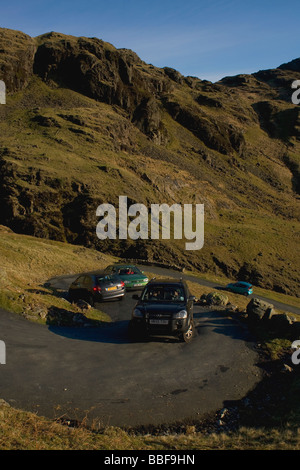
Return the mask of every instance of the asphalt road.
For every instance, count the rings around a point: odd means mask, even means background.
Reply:
[[[172,338],[154,338],[142,343],[130,343],[126,328],[135,302],[129,292],[123,301],[103,302],[99,307],[110,315],[113,321],[110,327],[101,329],[89,328],[52,327],[35,324],[15,315],[0,310],[0,339],[6,343],[6,365],[0,365],[0,396],[13,406],[38,413],[51,418],[63,417],[80,420],[84,418],[100,425],[156,425],[192,418],[198,418],[207,413],[223,408],[227,402],[241,399],[260,379],[260,369],[257,364],[258,358],[252,341],[247,332],[238,323],[216,311],[195,306],[194,313],[197,334],[189,345]],[[63,276],[51,280],[52,285],[65,290],[75,276]]]

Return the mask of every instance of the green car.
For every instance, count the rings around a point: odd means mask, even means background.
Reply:
[[[105,268],[104,272],[107,274],[117,274],[119,278],[120,278],[124,281],[126,290],[133,289],[143,289],[148,282],[148,278],[134,265],[120,264],[113,264],[115,265],[110,265]]]

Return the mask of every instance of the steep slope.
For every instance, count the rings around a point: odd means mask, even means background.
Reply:
[[[78,38],[51,32],[34,39],[15,31],[0,28],[0,78],[6,82],[8,91],[7,104],[0,107],[0,191],[2,203],[0,223],[22,233],[91,246],[125,257],[159,260],[199,270],[223,273],[227,276],[247,279],[258,285],[295,295],[299,294],[299,215],[300,107],[291,103],[291,83],[300,76],[299,60],[272,70],[261,71],[255,74],[227,77],[215,84],[192,77],[185,77],[171,68],[160,69],[145,63],[132,51],[117,48],[96,38]],[[118,195],[127,195],[130,204],[137,202],[148,206],[152,203],[205,203],[205,242],[202,251],[185,251],[183,241],[130,240],[100,241],[96,236],[96,207],[103,202],[118,204]]]

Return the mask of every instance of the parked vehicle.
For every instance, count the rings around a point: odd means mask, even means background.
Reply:
[[[230,291],[234,293],[237,293],[245,295],[249,295],[253,294],[253,287],[250,283],[244,282],[240,281],[242,282],[230,283],[226,286],[226,290]]]
[[[108,274],[115,274],[119,276],[123,280],[125,284],[126,290],[131,289],[143,289],[148,282],[148,277],[134,265],[120,264],[113,264],[115,265],[110,265],[106,268],[104,272]]]
[[[89,275],[85,274],[78,277],[69,287],[69,301],[75,301],[82,300],[87,301],[90,305],[94,305],[95,303],[107,300],[118,299],[123,300],[125,293],[125,284],[117,275],[109,275],[105,273],[98,273]]]
[[[174,336],[185,342],[191,342],[194,333],[193,304],[195,297],[191,295],[185,281],[176,279],[162,280],[154,280],[149,282],[140,296],[132,295],[138,301],[133,310],[131,319],[129,325],[129,332],[132,339],[138,339],[150,335],[155,335]]]

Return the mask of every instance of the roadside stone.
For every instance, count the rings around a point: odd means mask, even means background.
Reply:
[[[38,306],[37,306],[32,308],[32,314],[35,315],[39,316],[40,318],[44,319],[46,318],[48,313],[48,309],[46,307]]]
[[[263,301],[257,298],[252,298],[248,305],[247,306],[246,311],[248,316],[248,320],[251,322],[256,322],[261,320],[264,318],[266,314],[269,315],[271,314],[273,307],[273,305]]]
[[[266,321],[270,320],[275,313],[275,311],[272,307],[268,307],[263,317],[263,320],[267,320]]]
[[[207,294],[206,298],[206,302],[210,305],[219,305],[223,306],[227,305],[229,300],[227,296],[224,294],[216,292],[212,292],[212,293]]]
[[[10,408],[11,406],[10,404],[3,399],[0,399],[0,407],[5,407]]]
[[[292,326],[293,333],[295,337],[295,339],[300,339],[300,321],[295,321]]]
[[[226,305],[226,311],[231,312],[237,312],[238,308],[237,306],[230,303]]]
[[[289,314],[283,313],[285,314],[277,314],[272,316],[271,321],[272,327],[277,328],[284,330],[290,327],[294,323],[295,319],[294,317],[287,315]]]
[[[241,320],[246,322],[248,319],[248,313],[247,315],[246,311],[242,311],[240,312],[239,313],[239,317]]]
[[[207,294],[202,294],[200,298],[198,299],[197,303],[201,305],[206,305],[207,301]]]
[[[81,326],[88,321],[82,313],[76,313],[63,309],[55,307],[51,307],[48,312],[47,319],[47,323],[58,326]]]
[[[78,324],[82,324],[86,322],[86,320],[84,316],[82,314],[78,313],[73,315],[73,322],[77,323]]]
[[[77,303],[76,301],[76,304],[79,308],[84,309],[91,309],[91,305],[87,302],[81,299],[79,299]]]

